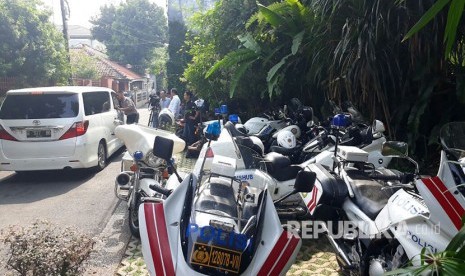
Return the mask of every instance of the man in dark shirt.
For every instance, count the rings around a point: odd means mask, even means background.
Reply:
[[[126,121],[127,124],[131,124],[136,123],[137,125],[139,118],[139,114],[134,103],[129,97],[125,97],[123,92],[122,91],[118,91],[116,95],[118,100],[119,100],[120,106],[115,109],[123,111],[126,116],[127,116]]]
[[[183,137],[186,142],[187,145],[191,145],[192,143],[196,142],[195,131],[195,125],[198,121],[199,117],[199,112],[196,107],[195,103],[192,100],[192,92],[188,91],[187,90],[184,94],[185,106],[185,111],[184,116],[185,124],[183,132]]]

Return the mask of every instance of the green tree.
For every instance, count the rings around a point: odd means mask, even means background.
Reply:
[[[14,1],[4,0],[0,0],[0,77],[16,77],[19,83],[16,85],[29,86],[34,86],[54,84],[65,84],[69,75],[69,65],[65,48],[65,42],[61,34],[50,21],[51,12],[45,8],[42,2],[38,0],[20,0]]]
[[[90,21],[95,25],[91,30],[92,35],[98,40],[106,44],[108,56],[112,59],[122,64],[131,64],[134,71],[141,74],[145,73],[145,69],[150,67],[154,49],[158,47],[162,47],[166,42],[167,30],[167,20],[162,8],[154,4],[147,0],[128,0],[117,6],[111,5],[106,5],[101,8],[101,16]]]
[[[187,86],[181,82],[181,76],[183,71],[190,59],[190,57],[188,53],[182,50],[182,45],[183,47],[185,41],[185,37],[187,29],[184,23],[179,21],[171,21],[168,23],[169,27],[169,42],[167,50],[168,52],[168,60],[166,65],[168,85],[169,85],[168,89],[177,88],[178,92],[183,92]]]
[[[203,97],[210,99],[213,104],[230,101],[230,85],[236,83],[236,91],[232,108],[236,112],[244,111],[252,109],[256,113],[268,106],[268,100],[264,100],[263,104],[258,104],[261,99],[260,95],[266,90],[266,73],[258,63],[248,68],[240,84],[234,77],[235,70],[240,70],[237,64],[233,64],[228,68],[223,68],[212,73],[209,78],[205,78],[206,72],[220,59],[230,52],[235,50],[241,43],[236,37],[243,33],[246,21],[257,9],[256,1],[249,0],[230,0],[228,1],[218,1],[213,9],[200,13],[196,13],[189,22],[189,28],[185,48],[193,58],[184,71],[183,78],[189,88]]]
[[[95,79],[99,77],[97,67],[96,61],[90,56],[84,52],[80,48],[70,52],[70,57],[72,74],[73,78],[91,79]]]

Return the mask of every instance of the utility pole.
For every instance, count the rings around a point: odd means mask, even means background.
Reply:
[[[70,57],[69,45],[69,41],[68,24],[67,24],[69,13],[70,13],[68,1],[66,0],[60,0],[63,29],[63,34],[65,41],[65,48],[67,53],[68,65],[71,66]],[[70,69],[70,75],[68,81],[69,85],[72,85],[72,74]],[[66,8],[65,6],[66,3]]]

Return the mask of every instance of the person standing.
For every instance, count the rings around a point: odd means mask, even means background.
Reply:
[[[175,119],[178,117],[180,110],[181,101],[178,95],[178,92],[176,88],[172,88],[170,92],[171,92],[171,100],[168,108],[170,109],[170,110],[173,114]]]
[[[120,91],[116,94],[120,104],[120,106],[115,109],[123,111],[126,116],[126,124],[129,124],[138,123],[139,118],[139,114],[134,103],[129,97],[125,97],[123,92],[121,91]]]
[[[169,97],[167,97],[165,90],[161,90],[160,95],[160,107],[161,109],[166,108],[168,108],[170,104],[171,100]]]
[[[190,145],[196,141],[195,132],[195,125],[198,121],[200,113],[192,99],[193,96],[191,91],[187,91],[184,93],[185,107],[184,117],[185,123],[183,133],[182,135],[187,145]]]

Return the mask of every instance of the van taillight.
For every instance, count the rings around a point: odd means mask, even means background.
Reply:
[[[1,126],[0,127],[0,139],[3,140],[17,141],[17,139],[15,138],[10,134]]]
[[[85,134],[87,130],[89,123],[89,121],[86,121],[82,122],[76,122],[58,139],[61,140],[77,137]]]

